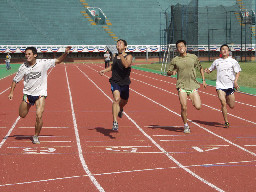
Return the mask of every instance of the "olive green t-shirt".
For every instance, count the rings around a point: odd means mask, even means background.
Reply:
[[[171,62],[168,70],[170,71],[177,70],[177,79],[176,88],[181,88],[187,90],[191,90],[198,89],[200,86],[199,82],[196,79],[196,69],[194,68],[198,68],[199,71],[202,67],[198,58],[196,55],[187,53],[187,55],[185,56],[177,56],[174,58],[173,58]]]

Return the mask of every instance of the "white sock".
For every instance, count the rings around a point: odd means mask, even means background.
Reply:
[[[185,124],[184,125],[184,126],[188,126],[188,123],[187,123]]]

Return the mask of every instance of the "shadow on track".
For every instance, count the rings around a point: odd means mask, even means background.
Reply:
[[[179,132],[183,132],[184,130],[185,129],[181,126],[167,126],[153,125],[149,125],[148,128],[155,129],[161,129],[169,131]]]
[[[111,130],[113,129],[108,129],[101,127],[97,127],[93,129],[97,130],[96,131],[104,135],[105,136],[109,137],[110,139],[114,139],[117,137],[112,136],[111,133],[116,133],[118,132]],[[91,130],[93,130],[92,128]]]
[[[198,120],[192,120],[193,122],[204,125],[216,127],[220,127],[223,128],[223,124],[222,124],[218,122],[209,122]]]

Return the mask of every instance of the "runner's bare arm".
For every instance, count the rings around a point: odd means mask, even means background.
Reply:
[[[14,81],[12,83],[10,92],[8,96],[9,100],[12,100],[13,96],[13,93],[17,83]]]
[[[237,90],[239,90],[240,87],[238,85],[238,79],[240,75],[240,72],[239,72],[237,73],[236,74],[234,84],[234,88]]]
[[[128,55],[126,58],[122,55],[124,54],[120,54],[117,56],[119,56],[121,60],[124,67],[127,68],[131,66],[133,57],[131,56],[133,55]]]
[[[200,71],[202,78],[204,88],[206,88],[207,85],[205,79],[204,73],[204,69],[202,68],[201,67]]]
[[[70,46],[66,47],[65,52],[65,53],[60,56],[60,57],[55,60],[55,64],[60,64],[66,57],[69,53],[71,48],[73,47]]]
[[[112,69],[112,65],[110,65],[110,66],[103,70],[99,71],[99,74],[102,75],[107,72],[111,71]]]

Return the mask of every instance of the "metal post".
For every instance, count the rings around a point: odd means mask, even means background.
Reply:
[[[208,29],[208,61],[210,61],[210,42],[209,33],[210,29]]]
[[[242,50],[243,52],[242,45],[242,40],[243,42],[242,37],[243,23],[243,19],[242,12],[240,12],[241,20],[241,62],[243,59],[242,60],[243,55]]]

